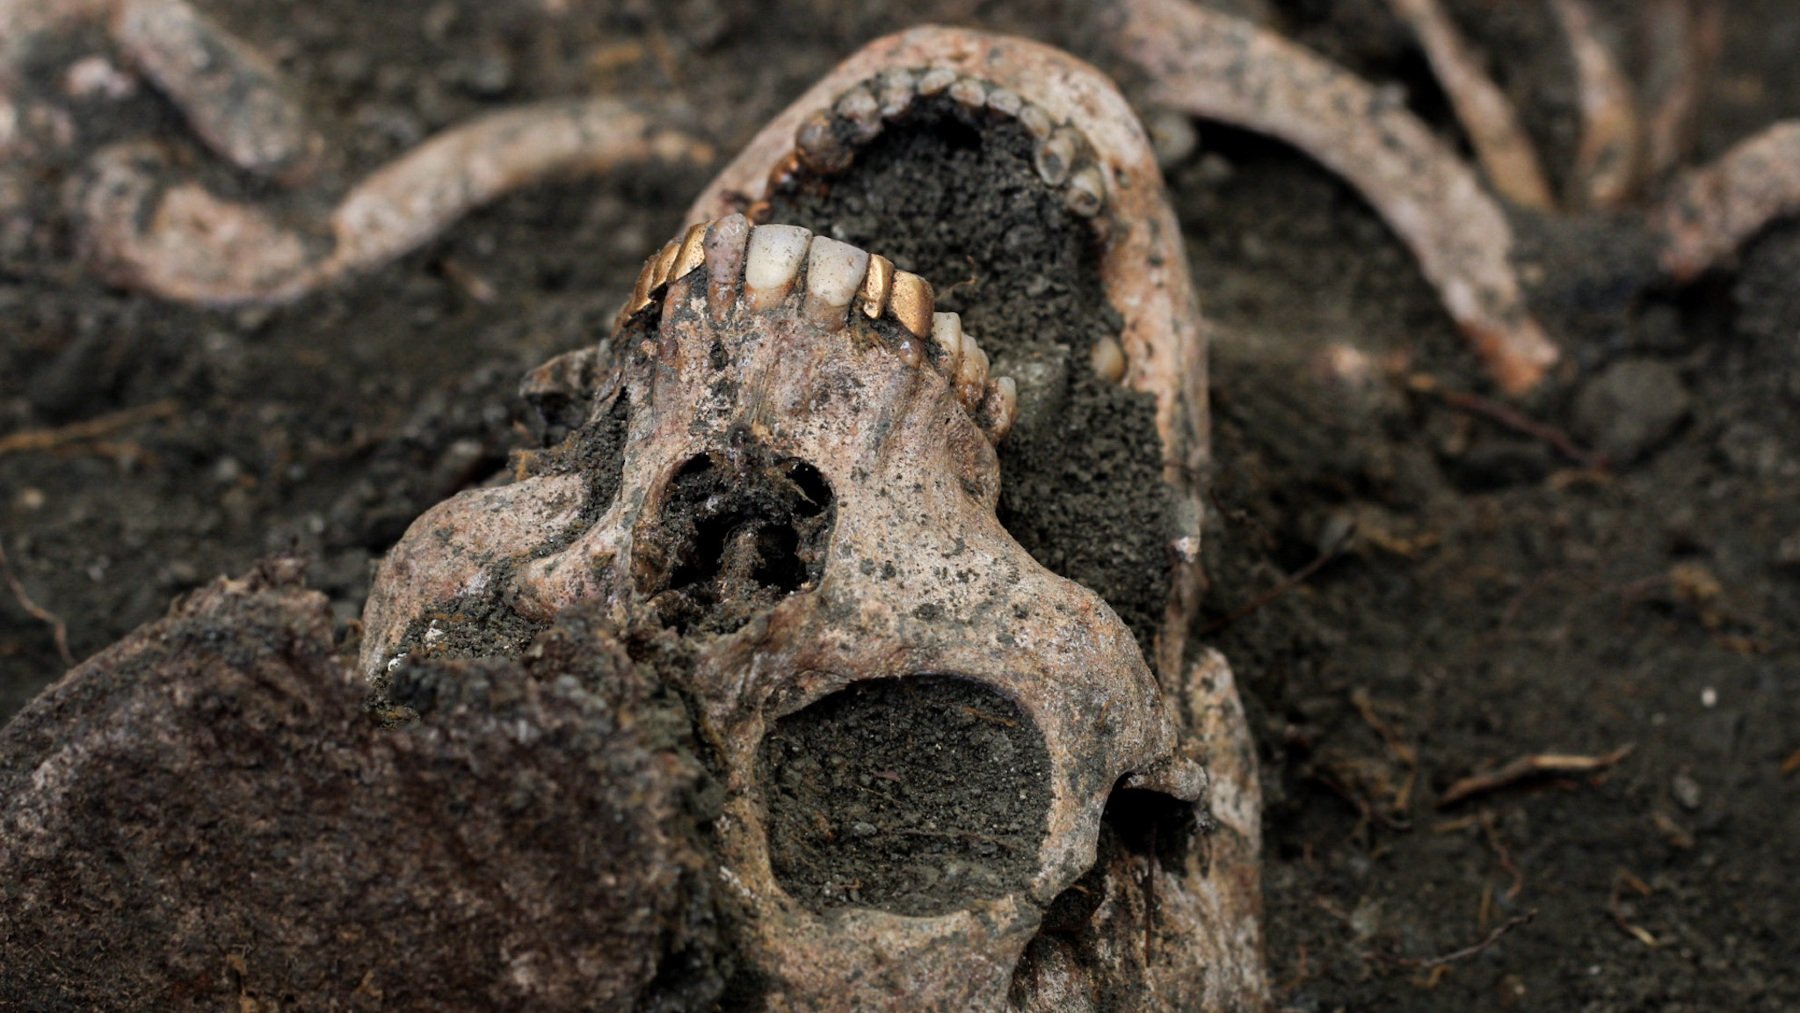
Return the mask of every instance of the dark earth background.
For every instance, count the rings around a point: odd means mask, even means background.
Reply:
[[[1770,230],[1732,271],[1675,291],[1643,287],[1636,216],[1529,223],[1541,316],[1569,350],[1574,367],[1521,408],[1615,461],[1599,473],[1421,388],[1485,391],[1485,384],[1407,253],[1354,193],[1291,148],[1202,122],[1197,147],[1175,146],[1167,171],[1213,336],[1216,473],[1206,637],[1233,658],[1263,760],[1270,974],[1278,1004],[1291,1009],[1779,1010],[1800,1007],[1800,889],[1785,866],[1800,841],[1800,774],[1783,774],[1800,734],[1800,222]],[[713,167],[540,186],[473,214],[424,250],[348,287],[280,310],[188,311],[110,290],[81,276],[64,222],[0,249],[0,438],[136,410],[127,423],[44,450],[0,451],[0,543],[29,596],[62,619],[78,659],[164,612],[173,596],[297,546],[344,623],[358,615],[372,563],[428,505],[491,476],[524,438],[514,389],[525,368],[604,334],[647,252],[671,236]],[[335,148],[333,170],[344,183],[468,116],[535,98],[596,92],[679,97],[726,156],[810,82],[867,38],[926,19],[1016,31],[1071,47],[1103,63],[1083,4],[794,2],[742,6],[719,1],[388,4],[202,0],[201,7],[277,58]],[[1728,6],[1724,55],[1706,90],[1699,159],[1800,108],[1800,3],[1742,0]],[[1571,163],[1578,126],[1570,63],[1545,7],[1516,0],[1462,0],[1449,4],[1521,108],[1552,169]],[[1228,3],[1404,94],[1449,137],[1455,128],[1417,50],[1377,0]],[[64,669],[49,628],[0,593],[0,718]],[[1454,781],[1527,753],[1604,754],[1634,748],[1604,773],[1538,779],[1440,809],[1436,801]],[[114,107],[88,140],[183,132],[172,112],[146,94]],[[1324,368],[1334,344],[1365,352],[1375,367],[1360,384]],[[1419,962],[1467,947],[1531,910],[1493,946],[1432,972]],[[1340,551],[1297,589],[1241,613],[1331,547]],[[1609,0],[1600,9],[1625,24],[1636,3]]]

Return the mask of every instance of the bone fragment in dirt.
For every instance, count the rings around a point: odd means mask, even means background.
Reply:
[[[294,182],[306,176],[319,152],[321,139],[306,126],[303,109],[287,89],[272,61],[182,0],[0,0],[0,103],[22,86],[25,69],[45,43],[92,26],[105,28],[131,68],[145,76],[178,109],[204,144],[242,170]]]
[[[1122,55],[1151,75],[1150,99],[1194,116],[1215,119],[1282,139],[1315,158],[1356,187],[1415,254],[1424,273],[1501,388],[1516,395],[1534,388],[1561,353],[1532,316],[1510,258],[1514,237],[1505,213],[1462,162],[1412,115],[1381,98],[1372,86],[1315,55],[1244,21],[1179,0],[1121,0],[1125,17],[1114,41]]]
[[[1646,175],[1654,180],[1681,164],[1691,153],[1706,74],[1716,62],[1722,41],[1722,6],[1719,0],[1651,0],[1643,5],[1647,58],[1642,91],[1649,114],[1646,129]]]
[[[1711,164],[1681,174],[1652,216],[1661,247],[1659,261],[1664,271],[1677,281],[1688,281],[1723,264],[1755,236],[1778,219],[1800,213],[1800,119],[1778,123],[1741,142]]]
[[[713,908],[717,888],[702,831],[701,774],[678,702],[588,620],[573,615],[540,639],[532,658],[423,665],[411,672],[400,698],[417,720],[384,729],[363,709],[366,690],[336,651],[328,602],[299,584],[298,565],[284,559],[244,579],[216,582],[66,675],[0,730],[0,1008],[214,1007],[298,1001],[313,1008],[377,1003],[405,1008],[709,1008],[721,989]],[[672,980],[663,975],[677,954],[690,970]]]
[[[1643,128],[1632,86],[1614,53],[1602,37],[1592,7],[1584,0],[1552,0],[1551,6],[1570,45],[1575,66],[1582,130],[1577,152],[1571,203],[1597,210],[1613,210],[1625,205],[1636,193],[1642,166]]]
[[[1454,109],[1495,189],[1509,200],[1529,209],[1549,211],[1555,203],[1538,152],[1519,120],[1513,104],[1480,66],[1477,56],[1437,0],[1388,0],[1388,7],[1412,29]]]
[[[107,281],[177,301],[219,306],[288,302],[354,274],[371,271],[422,245],[466,213],[510,191],[555,177],[600,172],[658,161],[704,162],[712,157],[709,145],[665,124],[672,114],[610,99],[547,102],[489,115],[435,136],[372,174],[345,196],[322,222],[291,224],[270,208],[219,199],[192,181],[167,182],[168,158],[151,143],[120,144],[95,155],[75,196],[86,255]]]
[[[128,60],[181,109],[190,128],[213,150],[243,170],[295,181],[306,175],[323,141],[306,126],[304,111],[289,94],[273,63],[242,40],[237,39],[180,0],[121,0],[112,19],[112,36]]]

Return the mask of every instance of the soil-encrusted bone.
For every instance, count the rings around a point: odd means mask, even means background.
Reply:
[[[172,613],[76,668],[0,731],[0,1006],[10,1008],[355,1007],[367,1004],[413,1008],[704,1008],[721,994],[732,963],[719,937],[702,776],[678,700],[587,618],[572,614],[522,659],[414,664],[390,690],[392,729],[364,710],[365,686],[336,652],[325,597],[298,584],[298,567],[285,560],[243,580],[218,582],[186,598]]]

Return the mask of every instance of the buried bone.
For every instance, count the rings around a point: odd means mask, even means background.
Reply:
[[[775,1002],[822,1010],[886,1007],[885,996],[943,993],[947,1008],[1000,1007],[1047,905],[1089,869],[1105,803],[1126,774],[1192,766],[1133,635],[1093,592],[1043,569],[1000,525],[994,513],[1000,477],[994,442],[1015,420],[1017,387],[990,374],[986,355],[953,313],[931,313],[931,288],[915,275],[894,271],[889,310],[877,319],[851,310],[876,257],[802,229],[729,217],[705,225],[705,263],[682,276],[673,272],[692,231],[667,245],[645,268],[656,313],[627,314],[611,358],[613,400],[594,403],[590,426],[628,406],[617,488],[606,502],[579,502],[578,471],[525,476],[499,501],[486,489],[455,498],[417,522],[379,573],[367,615],[363,670],[379,680],[397,659],[459,637],[437,617],[476,613],[453,600],[472,587],[532,625],[551,623],[577,605],[611,603],[629,641],[666,631],[691,645],[677,686],[718,750],[725,791],[719,857],[753,910],[743,945]],[[847,828],[844,846],[825,843],[783,808],[807,785],[808,741],[829,733],[836,716],[917,706],[933,726],[965,727],[970,749],[1006,749],[1019,782],[1007,788],[999,850],[964,841],[947,853],[956,874],[922,878],[888,866],[852,892],[816,869],[846,846],[877,848],[882,827]],[[948,975],[942,961],[968,951],[992,954],[974,975]],[[937,347],[927,366],[905,352],[917,329]],[[1197,769],[1168,782],[1192,805]],[[542,496],[558,509],[520,510]]]
[[[817,167],[795,154],[802,124],[833,116],[832,138],[848,138],[838,102],[859,86],[880,102],[885,71],[918,69],[916,94],[940,95],[964,79],[982,83],[982,116],[945,97],[927,114],[884,119],[883,135],[927,127],[943,109],[977,132],[1005,116],[988,98],[1004,88],[1069,140],[1064,187],[1045,206],[1078,218],[1088,197],[1106,191],[1093,215],[1099,282],[1121,322],[1111,335],[1124,381],[1155,400],[1158,455],[1180,529],[1197,539],[1206,448],[1204,350],[1179,239],[1149,146],[1117,91],[1083,65],[1035,43],[929,28],[874,42],[770,124],[695,206],[705,263],[683,274],[685,234],[661,279],[653,257],[637,308],[605,347],[606,380],[575,440],[613,424],[624,433],[615,457],[549,452],[501,497],[477,490],[420,519],[376,578],[363,639],[365,671],[378,674],[431,628],[425,617],[481,614],[455,600],[468,587],[534,626],[584,603],[606,610],[632,643],[681,644],[676,676],[725,785],[718,830],[720,874],[742,911],[736,934],[747,977],[769,1008],[836,1010],[895,1008],[1049,1010],[1084,996],[1119,995],[1146,1009],[1254,1008],[1262,1001],[1254,821],[1212,821],[1203,814],[1255,812],[1255,770],[1209,757],[1248,742],[1227,668],[1190,680],[1184,645],[1199,587],[1198,552],[1174,559],[1166,615],[1144,647],[1093,593],[1043,569],[998,522],[999,441],[1017,422],[1022,387],[990,372],[985,353],[920,276],[800,230],[752,223],[739,209],[771,216],[770,188]],[[812,785],[838,783],[826,755],[841,719],[955,728],[1016,759],[1001,832],[907,824],[947,849],[931,868],[837,865],[835,855],[881,847],[895,826],[840,818]],[[1100,844],[1111,799],[1158,826],[1160,862]],[[1075,911],[1046,926],[1045,910]]]

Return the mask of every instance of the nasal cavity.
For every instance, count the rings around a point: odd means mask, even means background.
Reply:
[[[729,633],[789,595],[815,587],[822,575],[835,512],[832,487],[816,467],[802,459],[777,455],[756,443],[690,457],[675,470],[664,488],[659,507],[642,523],[634,541],[634,572],[639,592],[649,598],[663,624],[682,633]]]

